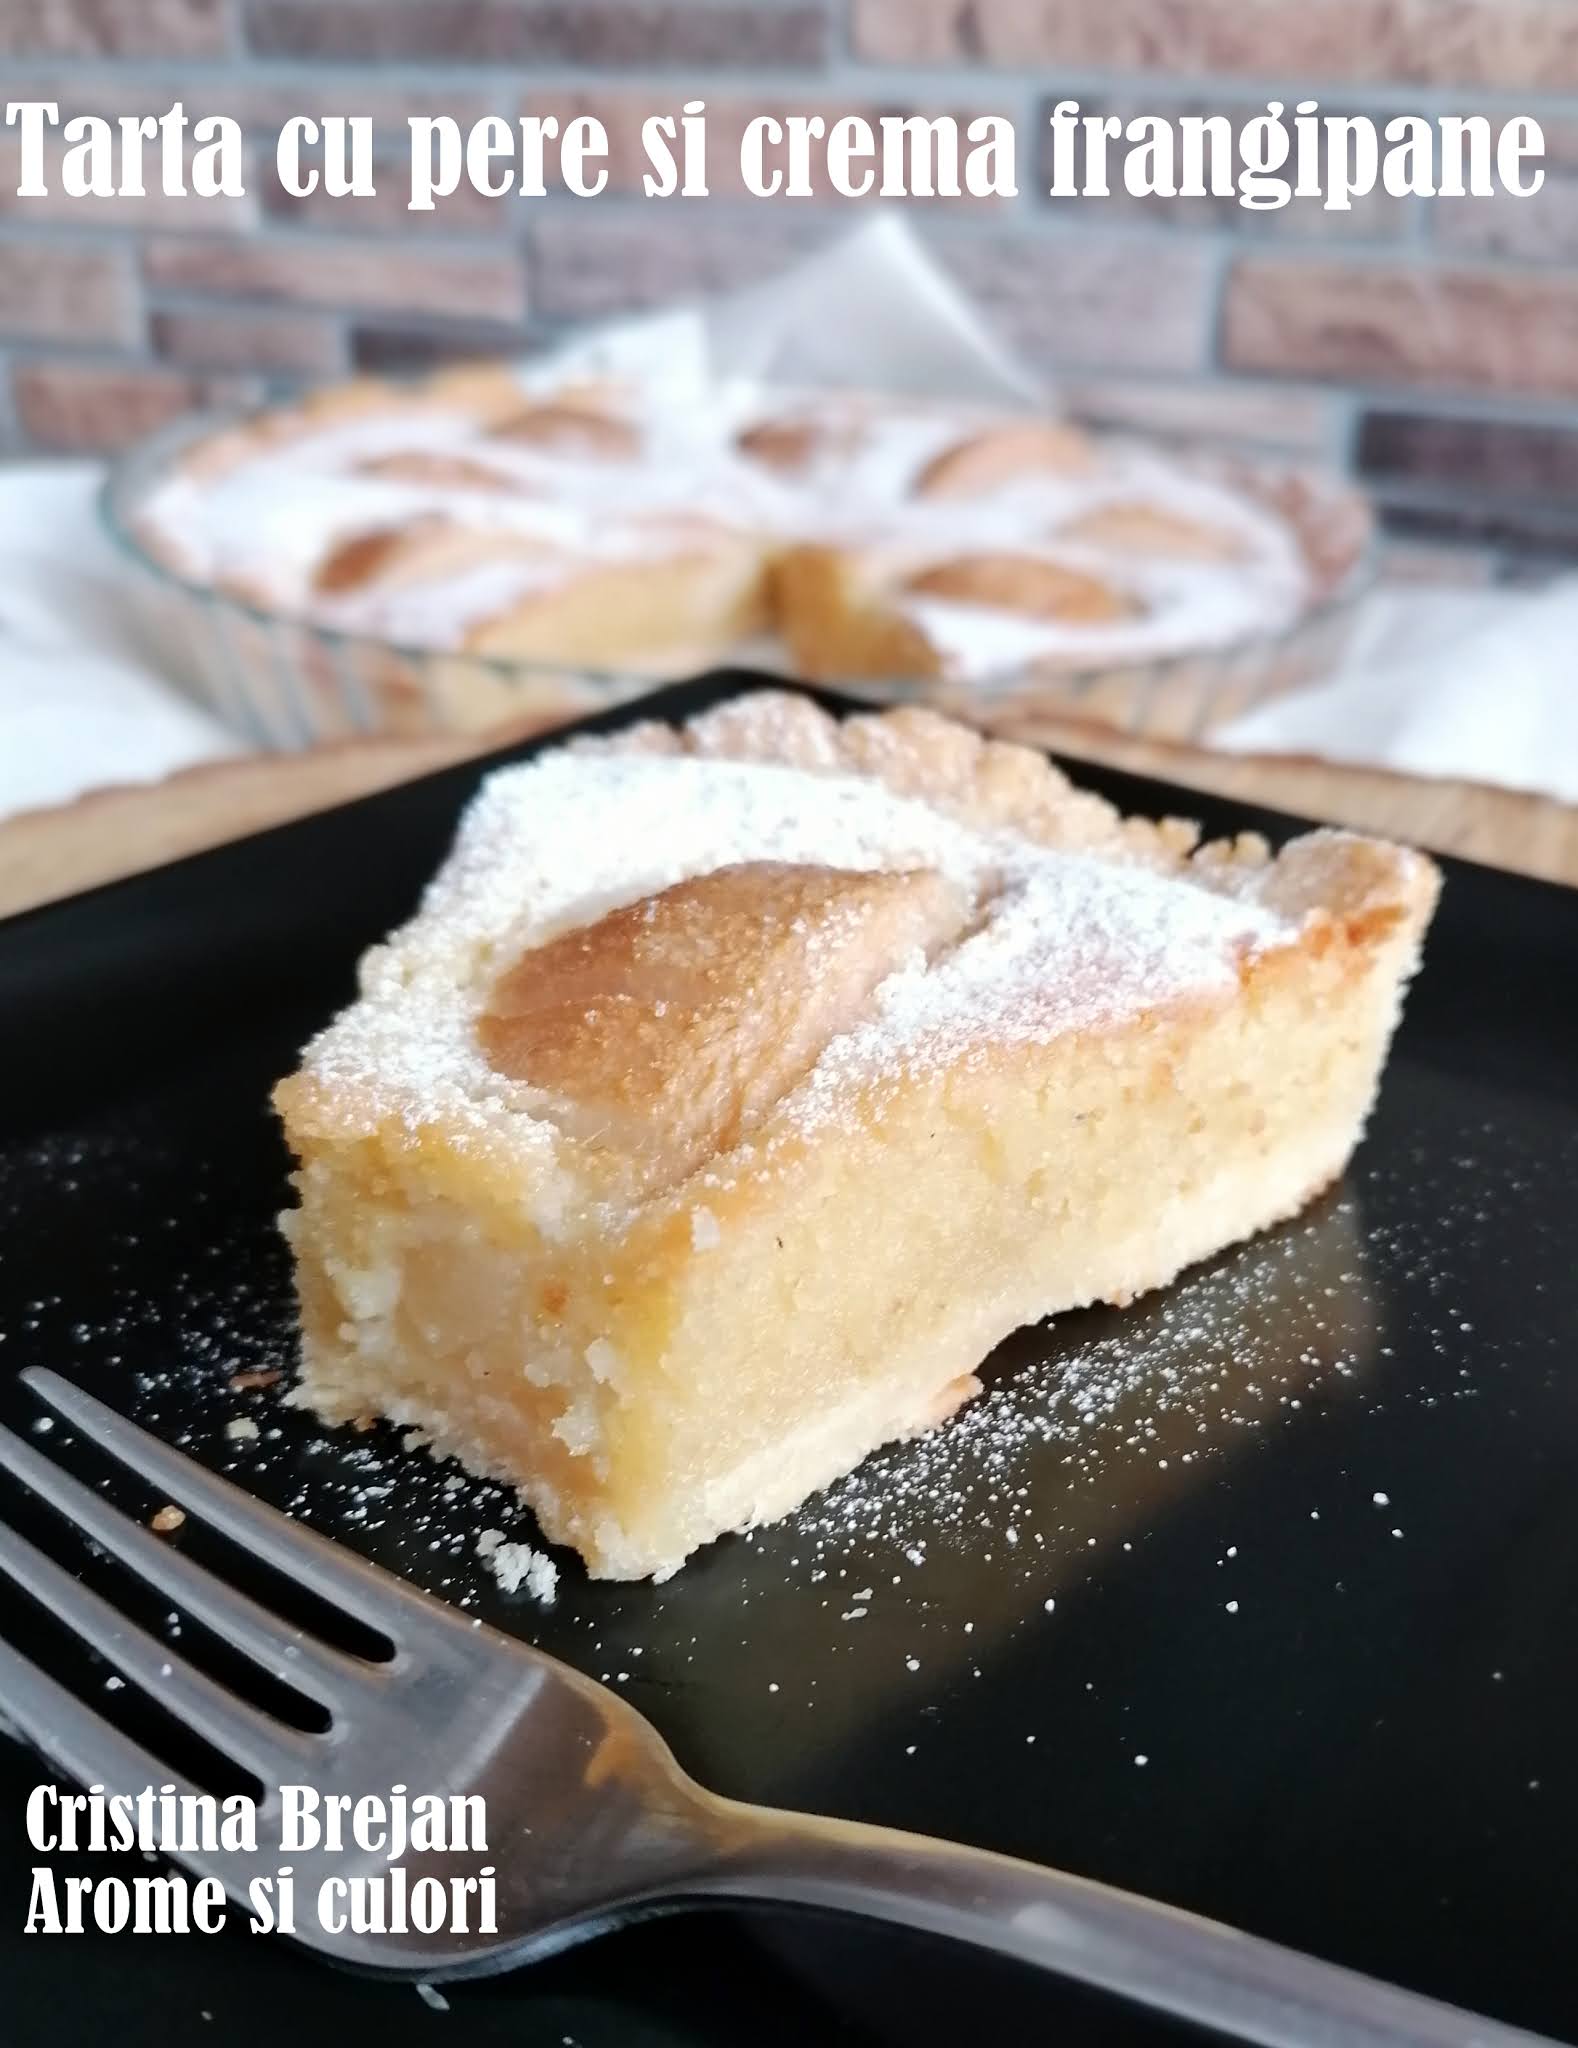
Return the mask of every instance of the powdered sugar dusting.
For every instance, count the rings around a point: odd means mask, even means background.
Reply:
[[[1104,663],[1210,646],[1286,626],[1307,601],[1310,573],[1287,521],[1231,480],[1126,441],[1088,442],[1083,462],[1008,477],[962,495],[931,496],[915,487],[931,462],[982,428],[1002,428],[1005,418],[961,405],[777,392],[748,381],[643,377],[607,387],[605,397],[629,432],[616,460],[605,445],[581,451],[491,432],[489,420],[442,385],[350,411],[276,415],[272,431],[230,436],[232,462],[172,468],[140,507],[142,521],[189,574],[206,583],[239,584],[288,614],[418,648],[458,648],[475,626],[508,614],[523,598],[609,562],[673,557],[720,533],[753,536],[761,549],[807,540],[898,552],[904,576],[983,550],[1038,557],[1095,577],[1128,600],[1117,619],[1087,624],[987,603],[895,599],[922,630],[948,673],[976,681],[1010,675],[1036,657]],[[320,575],[328,553],[355,535],[428,529],[465,537],[468,549],[443,549],[414,576],[364,578],[347,590]],[[1138,547],[1102,538],[1099,515],[1140,506],[1220,537],[1221,549]],[[812,428],[811,457],[800,470],[763,465],[739,447],[740,431],[792,418]],[[520,371],[520,399],[552,400],[565,371],[551,361]]]
[[[476,1551],[505,1593],[514,1593],[524,1585],[533,1598],[550,1605],[556,1596],[559,1570],[549,1556],[522,1542],[507,1540],[503,1529],[487,1528],[478,1534]]]
[[[1290,929],[1264,909],[1228,905],[1208,892],[1169,877],[1084,854],[1040,852],[1005,861],[1001,886],[980,929],[933,967],[917,959],[880,987],[877,1016],[828,1048],[811,1079],[809,1095],[824,1107],[851,1078],[921,1060],[943,1066],[966,1058],[984,1042],[1044,1042],[1061,1034],[1120,1020],[1189,992],[1232,987],[1238,955],[1290,936]]]
[[[515,1149],[518,1164],[541,1172],[554,1155],[555,1134],[534,1112],[531,1091],[500,1076],[484,1058],[474,1029],[496,974],[532,946],[663,888],[741,861],[803,862],[854,870],[925,868],[943,873],[977,906],[976,928],[938,963],[916,956],[880,988],[873,1015],[828,1046],[802,1094],[808,1115],[835,1110],[845,1086],[911,1062],[957,1060],[988,1038],[1040,1039],[1138,1012],[1194,991],[1231,987],[1241,955],[1291,938],[1294,928],[1264,906],[1116,856],[1047,848],[1007,830],[978,831],[919,799],[896,794],[873,778],[730,760],[556,752],[491,777],[464,820],[453,855],[431,886],[417,917],[362,963],[362,998],[310,1047],[306,1067],[332,1090],[351,1091],[369,1120],[441,1121],[464,1142],[468,1134]]]
[[[1309,1385],[1351,1377],[1369,1347],[1369,1318],[1351,1205],[1336,1202],[1258,1242],[1252,1252],[1197,1271],[1127,1312],[1095,1311],[1057,1321],[1061,1343],[1027,1330],[1005,1346],[987,1389],[937,1431],[878,1452],[790,1517],[791,1527],[823,1557],[888,1555],[935,1569],[946,1547],[1034,1578],[1050,1556],[1106,1539],[1106,1510],[1117,1471],[1146,1476],[1127,1481],[1164,1494],[1174,1472],[1186,1484],[1192,1467],[1226,1452],[1277,1414],[1295,1410]],[[1050,1461],[1063,1471],[1059,1488],[1034,1480]]]

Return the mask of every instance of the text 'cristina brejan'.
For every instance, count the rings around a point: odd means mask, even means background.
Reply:
[[[480,1795],[411,1794],[404,1785],[355,1798],[324,1794],[308,1784],[281,1784],[268,1799],[180,1792],[171,1784],[133,1794],[107,1793],[101,1785],[72,1794],[45,1783],[32,1789],[26,1808],[26,1834],[35,1853],[186,1858],[343,1857],[348,1865],[298,1897],[297,1872],[287,1863],[249,1876],[244,1889],[247,1923],[251,1932],[294,1934],[308,1917],[328,1935],[497,1933],[495,1867],[475,1861],[488,1853],[486,1806]],[[226,1925],[229,1903],[219,1878],[180,1871],[60,1876],[48,1863],[34,1866],[24,1931],[36,1934],[217,1933]],[[440,1877],[429,1870],[435,1855],[460,1855],[473,1866],[463,1875]],[[404,1864],[408,1855],[422,1858],[424,1874],[413,1876]]]

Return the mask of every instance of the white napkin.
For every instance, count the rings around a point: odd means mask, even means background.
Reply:
[[[1309,755],[1423,776],[1492,783],[1578,802],[1578,577],[1567,577],[1539,593],[1401,588],[1379,590],[1363,605],[1340,669],[1330,680],[1254,709],[1211,735],[1214,745],[1227,751]]]
[[[896,215],[879,215],[763,284],[653,314],[602,324],[575,337],[552,357],[555,367],[586,375],[637,374],[684,393],[729,378],[801,386],[827,386],[1012,404],[1046,403],[1048,387],[1011,356],[978,311]]]
[[[966,296],[895,214],[879,215],[777,279],[716,300],[702,310],[711,363],[719,374],[801,385],[839,385],[925,397],[949,397],[1023,404],[1046,403],[1048,387],[1014,359]]]
[[[139,625],[131,592],[112,545],[100,531],[94,501],[99,471],[88,464],[0,466],[0,816],[69,800],[89,788],[115,782],[155,781],[192,762],[235,752],[239,744],[210,716],[170,689]]]

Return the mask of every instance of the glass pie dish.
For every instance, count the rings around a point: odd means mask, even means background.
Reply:
[[[206,442],[237,429],[255,430],[257,416],[207,414],[181,420],[133,449],[112,468],[100,495],[102,522],[135,574],[137,594],[161,643],[177,648],[191,684],[231,728],[261,747],[289,750],[366,733],[406,735],[555,723],[640,695],[674,673],[727,661],[792,676],[804,671],[789,646],[774,637],[747,636],[723,649],[713,644],[682,660],[670,647],[656,662],[563,660],[431,645],[333,625],[192,572],[155,541],[146,514],[150,500]],[[1204,456],[1175,459],[1207,488],[1225,489],[1283,526],[1303,565],[1303,596],[1296,615],[1214,644],[1113,660],[1039,655],[972,679],[901,671],[852,677],[824,664],[815,675],[878,701],[924,701],[984,727],[1053,712],[1153,737],[1191,740],[1266,698],[1319,677],[1340,651],[1354,604],[1373,574],[1373,519],[1366,499],[1335,474]]]

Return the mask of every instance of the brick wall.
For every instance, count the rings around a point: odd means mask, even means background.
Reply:
[[[12,142],[0,138],[0,446],[68,450],[110,448],[189,406],[315,378],[545,339],[574,321],[764,274],[849,220],[854,201],[752,202],[717,174],[709,201],[644,201],[633,143],[643,113],[703,94],[720,165],[730,124],[757,110],[1007,112],[1020,126],[1019,200],[909,204],[921,230],[1032,360],[1058,374],[1087,413],[1167,433],[1312,453],[1350,463],[1377,489],[1402,533],[1476,548],[1578,553],[1578,0],[0,0],[0,82],[7,96],[57,98],[64,113],[159,112],[172,101],[240,118],[256,150],[242,201],[18,201]],[[1089,111],[1254,111],[1271,95],[1319,95],[1327,111],[1538,113],[1551,145],[1546,191],[1535,199],[1435,202],[1376,197],[1341,215],[1306,204],[1259,214],[1222,202],[1048,201],[1036,143],[1051,100],[1074,95]],[[406,113],[595,112],[613,132],[613,188],[597,200],[489,201],[468,193],[414,216],[392,168],[375,200],[293,201],[271,177],[273,136],[287,112],[371,113],[391,165],[404,164]]]

